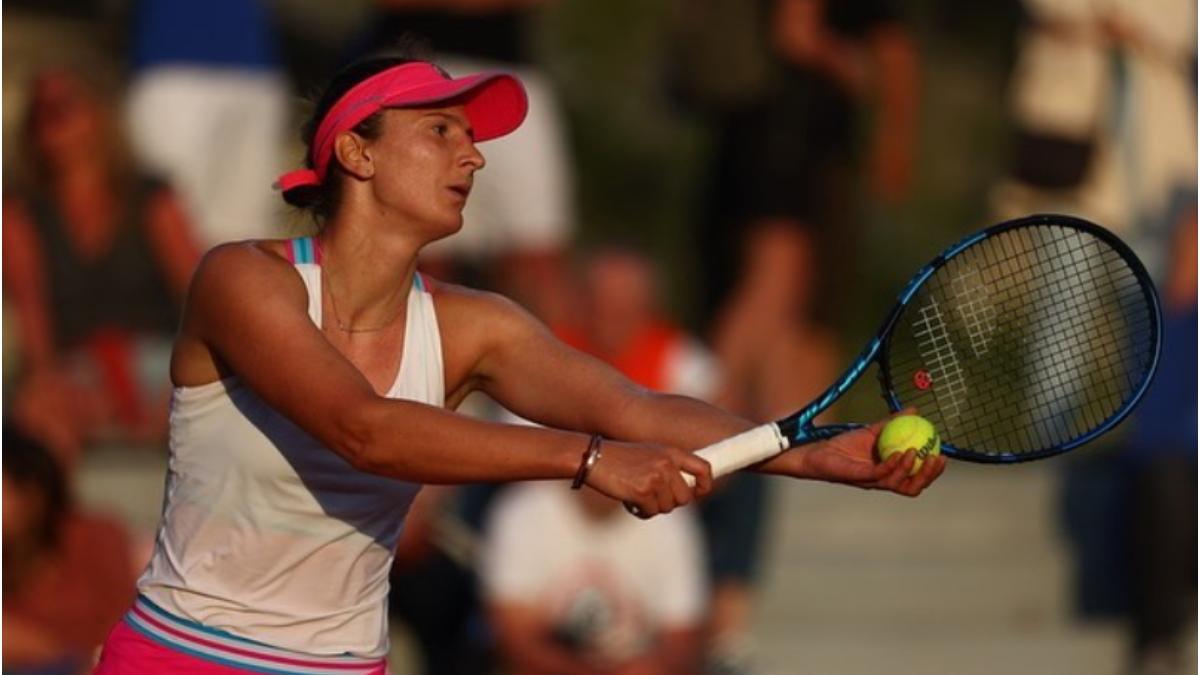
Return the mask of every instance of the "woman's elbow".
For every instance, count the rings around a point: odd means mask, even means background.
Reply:
[[[330,448],[358,470],[369,473],[386,473],[387,468],[381,441],[385,436],[386,400],[374,396],[372,400],[341,406],[339,410],[330,412],[331,428],[330,438],[326,439]]]

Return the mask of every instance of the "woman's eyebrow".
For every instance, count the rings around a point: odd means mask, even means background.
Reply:
[[[443,118],[456,123],[463,127],[470,128],[470,121],[463,115],[458,114],[441,110],[424,111],[424,116],[435,116]]]

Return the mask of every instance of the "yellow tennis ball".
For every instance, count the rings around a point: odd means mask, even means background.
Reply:
[[[940,439],[935,427],[927,420],[917,415],[903,415],[894,418],[885,425],[877,441],[877,450],[881,461],[886,461],[892,454],[905,452],[910,449],[916,450],[916,459],[909,474],[916,474],[925,459],[940,453]]]

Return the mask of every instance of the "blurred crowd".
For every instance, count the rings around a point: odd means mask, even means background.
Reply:
[[[95,648],[131,601],[150,535],[88,510],[77,498],[77,474],[91,448],[119,445],[133,452],[163,452],[167,427],[170,344],[191,272],[205,249],[227,240],[290,236],[304,227],[283,211],[270,183],[294,159],[298,100],[311,83],[361,55],[421,39],[451,73],[497,68],[518,73],[530,93],[530,117],[516,134],[483,147],[488,163],[471,194],[463,232],[433,247],[422,267],[435,277],[501,291],[528,307],[569,344],[611,364],[643,386],[704,398],[758,421],[773,420],[818,395],[844,361],[839,330],[851,309],[867,240],[886,236],[867,224],[868,205],[908,200],[917,171],[921,110],[938,96],[923,85],[921,48],[900,3],[887,0],[696,0],[667,3],[662,88],[708,139],[688,246],[703,274],[684,303],[699,306],[698,318],[677,316],[664,262],[647,246],[655,237],[583,235],[578,164],[559,82],[535,49],[549,0],[378,0],[360,3],[356,25],[301,56],[284,48],[280,25],[318,21],[298,3],[251,0],[131,0],[115,12],[85,3],[18,3],[6,11],[6,26],[36,27],[43,43],[63,35],[103,35],[59,48],[5,48],[6,139],[3,221],[4,343],[4,673],[86,673]],[[1101,588],[1126,590],[1113,604],[1132,619],[1131,672],[1172,672],[1179,632],[1193,618],[1195,575],[1196,525],[1196,4],[1187,0],[1023,0],[1008,94],[1012,133],[990,195],[994,219],[1036,211],[1066,211],[1103,222],[1133,243],[1159,283],[1167,318],[1164,366],[1123,447],[1070,474],[1064,511],[1079,550],[1100,546],[1107,569],[1081,554],[1083,604]],[[422,673],[757,673],[750,624],[771,500],[762,477],[738,474],[698,507],[641,523],[598,494],[553,484],[426,489],[410,517],[394,571],[392,612],[415,639]],[[1098,543],[1092,525],[1114,511],[1128,527]],[[486,400],[467,400],[472,415],[507,416]]]

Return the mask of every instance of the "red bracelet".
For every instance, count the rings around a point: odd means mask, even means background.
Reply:
[[[601,444],[603,437],[599,434],[593,434],[590,439],[588,446],[582,456],[580,465],[570,487],[574,490],[580,489],[596,463],[601,458]]]

